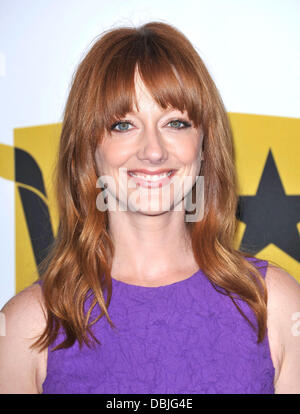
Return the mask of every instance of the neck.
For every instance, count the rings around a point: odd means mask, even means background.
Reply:
[[[154,216],[130,212],[109,212],[109,229],[115,248],[115,252],[112,264],[112,277],[121,280],[134,280],[140,283],[151,283],[163,279],[180,277],[179,274],[189,273],[198,269],[197,265],[194,260],[189,236],[184,219],[184,211],[174,211]]]

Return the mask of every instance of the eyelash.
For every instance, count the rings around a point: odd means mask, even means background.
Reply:
[[[118,121],[113,124],[110,129],[119,133],[121,133],[129,131],[129,129],[123,131],[115,129],[118,125],[123,124],[128,124],[132,126],[134,126],[132,122],[128,120],[121,120],[123,121]],[[175,119],[170,121],[169,121],[167,125],[171,123],[172,122],[178,122],[184,125],[178,128],[173,128],[179,130],[185,129],[191,127],[191,123],[181,119]]]
[[[191,127],[191,123],[188,122],[184,120],[180,119],[173,119],[175,120],[171,120],[168,124],[170,124],[172,122],[179,122],[184,125],[179,128],[173,128],[176,129],[185,129]]]
[[[110,129],[115,131],[118,132],[126,132],[129,130],[125,130],[123,131],[118,130],[114,129],[117,128],[115,127],[121,124],[131,124],[129,125],[133,126],[132,122],[128,120],[121,120],[123,121],[118,121],[113,124]]]

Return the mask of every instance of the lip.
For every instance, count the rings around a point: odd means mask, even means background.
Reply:
[[[155,175],[159,174],[168,173],[170,171],[177,171],[175,170],[170,168],[168,169],[152,170],[140,169],[128,170],[128,173],[140,173],[150,175]]]
[[[170,181],[175,174],[176,174],[177,170],[171,169],[162,169],[154,171],[142,169],[138,169],[136,170],[129,170],[128,169],[127,174],[130,178],[132,180],[139,186],[146,188],[158,188],[170,183]],[[135,177],[130,175],[129,172],[134,173],[139,174],[137,173],[152,175],[156,175],[170,172],[171,171],[173,172],[168,176],[162,178],[156,181],[149,181],[140,177]]]

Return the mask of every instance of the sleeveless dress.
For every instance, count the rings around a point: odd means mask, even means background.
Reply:
[[[93,332],[102,344],[89,349],[84,343],[80,350],[77,340],[71,348],[51,351],[54,346],[62,342],[64,336],[62,331],[48,350],[47,375],[43,385],[43,393],[68,394],[74,393],[127,394],[273,394],[275,372],[271,358],[267,333],[262,343],[258,344],[256,333],[234,305],[230,298],[216,291],[200,269],[187,279],[169,285],[157,287],[147,287],[132,285],[113,279],[113,292],[108,312],[117,329],[112,329],[104,316],[93,327]],[[237,300],[241,308],[250,320],[256,323],[255,315],[244,301]],[[259,260],[260,273],[265,276],[267,262]],[[99,310],[96,305],[92,313],[93,320]],[[86,299],[86,310],[91,302]]]

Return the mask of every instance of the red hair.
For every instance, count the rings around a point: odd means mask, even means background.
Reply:
[[[257,267],[245,258],[251,255],[234,249],[234,238],[237,224],[236,213],[238,197],[232,138],[227,115],[218,91],[203,62],[191,44],[183,34],[170,25],[153,22],[137,28],[121,28],[108,31],[97,40],[80,64],[76,72],[66,105],[60,141],[56,180],[57,196],[60,220],[58,233],[49,255],[43,264],[42,285],[47,313],[47,324],[45,330],[34,345],[44,349],[54,341],[61,326],[65,332],[65,340],[55,349],[71,347],[75,342],[90,344],[89,333],[96,342],[89,326],[104,316],[112,326],[108,311],[112,293],[111,268],[115,248],[108,233],[107,213],[96,209],[96,191],[97,171],[94,154],[97,146],[101,141],[104,131],[109,129],[112,123],[132,110],[134,103],[137,107],[134,80],[136,69],[155,100],[162,108],[173,107],[181,111],[185,110],[196,126],[202,126],[204,134],[203,147],[205,157],[200,173],[205,179],[205,206],[203,220],[187,224],[191,237],[194,256],[201,269],[217,290],[229,296],[240,311],[236,298],[242,298],[256,314],[258,342],[262,340],[266,332],[267,294],[265,283]],[[93,304],[86,315],[84,312],[84,303],[90,291],[94,296]],[[90,321],[90,313],[97,302],[102,312],[94,321]]]

